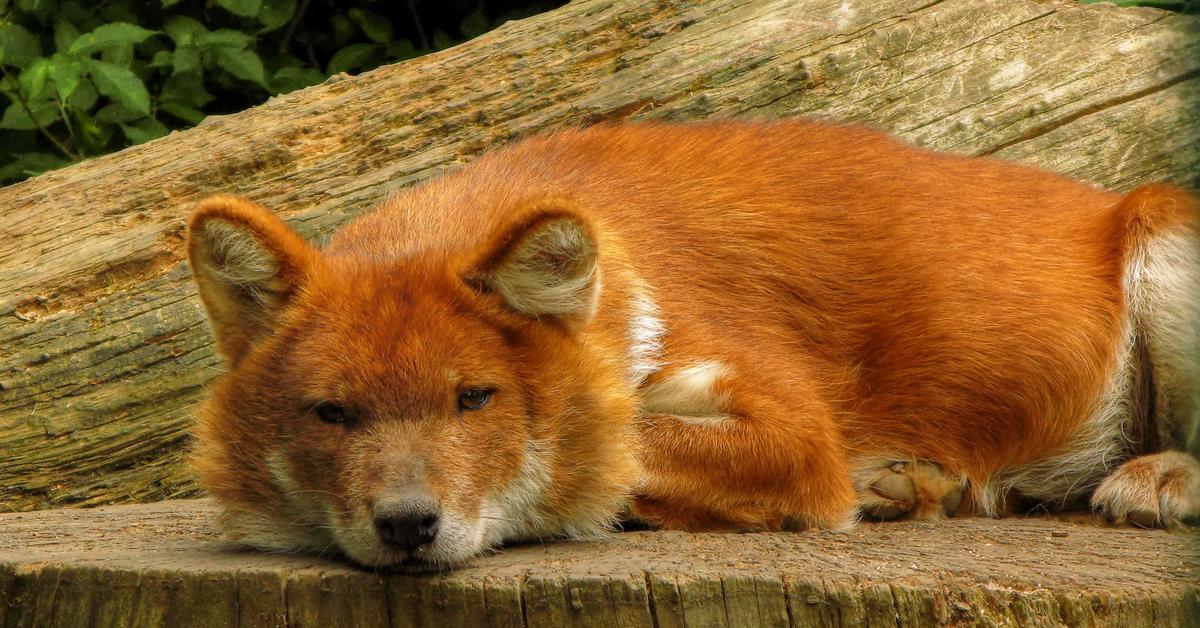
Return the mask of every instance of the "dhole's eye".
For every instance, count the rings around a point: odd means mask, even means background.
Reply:
[[[352,414],[344,407],[335,403],[321,403],[314,407],[314,412],[321,421],[332,424],[348,424],[353,422],[354,418]]]
[[[490,399],[493,391],[482,388],[473,388],[465,391],[460,394],[458,402],[460,410],[478,410],[486,406]]]

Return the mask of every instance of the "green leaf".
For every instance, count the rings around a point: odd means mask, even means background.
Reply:
[[[66,52],[74,42],[80,35],[79,31],[73,23],[69,20],[65,19],[60,16],[56,21],[54,27],[54,37],[56,50]]]
[[[57,3],[52,0],[17,0],[17,6],[20,11],[33,16],[37,18],[39,22],[46,22],[46,19],[54,9]]]
[[[264,26],[263,31],[271,31],[281,27],[288,23],[294,16],[297,4],[296,0],[263,0],[261,9],[255,18]]]
[[[19,180],[67,165],[72,162],[56,154],[37,152],[27,152],[14,154],[0,169],[0,180]]]
[[[168,50],[161,50],[156,52],[151,60],[148,64],[148,67],[154,68],[173,67],[174,63],[174,55],[172,51]]]
[[[96,112],[93,117],[97,122],[107,124],[131,122],[145,118],[145,114],[130,109],[119,103],[114,102],[103,107]]]
[[[177,104],[195,108],[201,108],[216,98],[205,90],[203,76],[199,71],[192,71],[183,73],[174,74],[165,81],[159,96],[161,102]]]
[[[361,28],[364,33],[372,41],[385,44],[391,40],[393,35],[393,26],[390,20],[385,16],[358,8],[348,10],[348,17]]]
[[[261,60],[255,52],[248,50],[239,50],[231,48],[217,48],[212,51],[214,59],[219,66],[237,78],[249,81],[265,86],[264,68]]]
[[[49,59],[48,68],[48,75],[58,95],[60,101],[67,102],[78,87],[86,70],[81,60],[75,57],[61,53],[56,53]]]
[[[394,60],[404,60],[413,58],[420,56],[421,52],[416,49],[412,42],[406,39],[399,39],[389,43],[387,47],[387,58]]]
[[[218,29],[208,34],[201,42],[205,47],[229,47],[239,49],[244,49],[255,43],[255,38],[251,35],[235,30],[229,29]]]
[[[29,102],[29,106],[35,116],[31,118],[22,104],[18,102],[11,103],[5,110],[3,115],[0,119],[0,129],[23,130],[35,130],[40,126],[45,128],[59,119],[59,110],[52,102],[44,100],[37,102]]]
[[[173,74],[179,74],[188,72],[199,71],[202,67],[200,49],[194,45],[181,45],[173,52]]]
[[[36,130],[38,127],[19,102],[11,102],[0,118],[0,129],[19,130]]]
[[[142,81],[131,70],[109,63],[93,59],[88,59],[91,76],[99,92],[135,111],[148,115],[150,111],[150,97]]]
[[[92,82],[86,78],[81,81],[79,85],[68,99],[66,104],[70,109],[82,112],[87,112],[96,104],[99,95]]]
[[[312,85],[320,83],[324,80],[325,76],[318,70],[311,68],[295,66],[288,66],[277,71],[272,78],[270,87],[273,93],[278,94],[286,93]]]
[[[206,117],[205,113],[197,109],[184,105],[172,103],[162,103],[158,109],[169,114],[191,125],[196,125]]]
[[[24,68],[35,59],[40,57],[42,53],[41,45],[37,37],[21,26],[13,23],[0,24],[0,63],[20,68]]]
[[[199,45],[209,33],[208,29],[200,22],[192,18],[184,16],[175,16],[166,22],[162,30],[179,46],[190,45]]]
[[[469,39],[476,37],[484,33],[488,30],[488,23],[486,17],[483,12],[483,8],[480,4],[476,9],[465,17],[461,23],[459,29],[463,36]]]
[[[459,43],[442,30],[438,29],[434,33],[432,40],[432,45],[435,50],[441,50],[449,48]]]
[[[346,44],[354,38],[357,32],[357,29],[353,22],[344,15],[336,13],[330,17],[328,27],[322,30],[332,33],[336,45],[341,46]]]
[[[217,0],[217,4],[224,8],[229,12],[242,17],[252,17],[256,16],[261,8],[262,3],[261,0]]]
[[[140,144],[166,135],[170,131],[167,127],[152,117],[148,117],[136,122],[127,124],[120,124],[122,130],[128,139],[134,144]]]
[[[56,0],[55,19],[61,19],[79,27],[78,25],[94,26],[96,22],[94,18],[97,9],[95,0]],[[136,22],[136,19],[120,20],[109,15],[112,21],[127,21]]]
[[[51,62],[46,58],[42,57],[35,60],[19,74],[18,80],[22,94],[28,102],[42,100],[44,95]]]
[[[166,9],[178,4],[181,0],[162,0],[161,4],[162,8]]]
[[[79,152],[83,154],[93,154],[110,151],[106,148],[117,129],[116,125],[99,123],[88,113],[73,109],[69,113],[74,122],[75,140],[79,148]]]
[[[134,53],[132,44],[119,44],[103,48],[100,57],[102,61],[129,69],[133,69]]]
[[[331,59],[326,70],[326,74],[331,75],[362,67],[368,63],[374,56],[382,50],[382,46],[377,44],[358,43],[347,46],[337,51]]]
[[[122,22],[101,25],[94,30],[78,37],[72,44],[69,50],[70,54],[85,55],[113,46],[132,45],[140,43],[158,32],[146,29],[136,25]]]

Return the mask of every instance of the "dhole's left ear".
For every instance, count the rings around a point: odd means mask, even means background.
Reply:
[[[483,291],[498,294],[510,308],[522,314],[536,318],[556,318],[572,329],[578,329],[590,322],[598,303],[600,284],[597,243],[592,225],[565,201],[543,201],[518,213],[518,217],[500,231],[484,249],[485,253],[468,274],[467,279],[470,284]]]
[[[269,210],[251,201],[233,196],[215,196],[203,201],[194,212],[189,223],[188,255],[199,292],[213,327],[219,351],[231,365],[236,364],[261,337],[272,328],[278,313],[288,302],[305,277],[318,253],[306,241]]]

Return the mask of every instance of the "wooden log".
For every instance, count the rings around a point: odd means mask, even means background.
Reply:
[[[658,626],[916,626],[939,625],[1006,626],[1195,626],[1200,614],[1200,557],[1195,550],[1199,535],[1080,524],[1048,519],[957,519],[934,523],[866,524],[850,532],[730,534],[626,533],[591,542],[560,542],[509,548],[448,574],[404,576],[358,570],[327,559],[242,551],[222,543],[212,524],[217,507],[206,499],[0,515],[0,626],[136,625],[195,626]]]
[[[354,77],[341,77],[235,115],[211,118],[191,130],[0,189],[0,507],[11,510],[161,499],[197,491],[178,461],[189,430],[191,408],[219,367],[183,257],[184,219],[196,200],[213,192],[242,193],[278,210],[302,232],[317,239],[396,189],[456,167],[491,146],[544,129],[603,120],[807,115],[867,123],[931,147],[1021,160],[1123,190],[1150,179],[1197,182],[1200,156],[1200,18],[1060,0],[862,0],[682,1],[587,0],[511,24],[456,48]]]

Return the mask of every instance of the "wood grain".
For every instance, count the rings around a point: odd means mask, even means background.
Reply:
[[[560,542],[509,548],[448,574],[406,576],[357,570],[329,559],[242,551],[222,543],[212,524],[217,507],[206,499],[0,515],[0,626],[134,625],[203,626],[661,626],[899,626],[954,625],[991,626],[1194,626],[1200,616],[1200,535],[1116,528],[1047,519],[956,519],[938,523],[867,524],[849,532],[731,534],[625,533],[590,542]]]
[[[179,461],[191,422],[190,410],[220,368],[183,257],[184,219],[196,200],[215,192],[243,193],[279,211],[304,234],[318,239],[395,190],[464,164],[486,148],[542,130],[603,120],[810,116],[870,124],[934,148],[1015,159],[1123,190],[1149,180],[1200,182],[1200,17],[1055,0],[714,0],[709,2],[586,0],[499,29],[456,48],[354,77],[339,77],[235,115],[210,118],[191,130],[0,189],[0,469],[0,509],[15,510],[163,499],[197,492]]]

